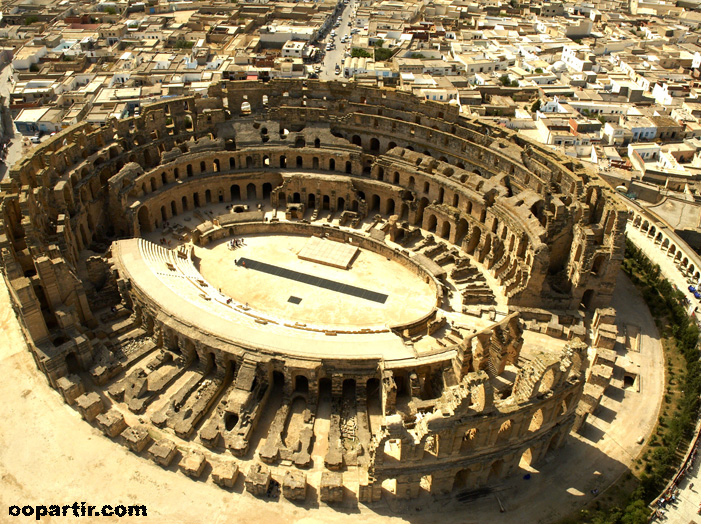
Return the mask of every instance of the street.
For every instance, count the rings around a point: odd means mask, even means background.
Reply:
[[[354,20],[355,0],[350,0],[349,4],[345,6],[341,16],[341,23],[339,27],[335,28],[336,36],[333,41],[336,45],[336,48],[326,52],[322,67],[318,77],[322,80],[327,80],[342,79],[344,55],[345,51],[350,51],[350,41],[344,44],[340,43],[343,37],[350,34],[352,27],[348,27],[348,22]],[[341,69],[341,74],[335,75],[335,68],[337,63]],[[330,35],[324,40],[323,44],[333,42]]]
[[[0,181],[4,180],[8,175],[10,167],[23,156],[23,155],[29,148],[28,146],[23,148],[23,144],[22,135],[16,131],[11,143],[7,149],[7,154],[2,165],[0,163]],[[0,70],[0,96],[5,97],[5,104],[9,106],[9,96],[12,86],[9,80],[11,72],[11,65],[8,64]]]

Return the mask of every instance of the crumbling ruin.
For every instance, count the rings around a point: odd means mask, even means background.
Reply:
[[[401,498],[415,497],[421,488],[436,493],[481,486],[511,475],[522,463],[535,464],[560,444],[588,410],[577,411],[588,363],[583,313],[609,305],[623,253],[622,237],[628,215],[603,183],[581,165],[501,128],[461,117],[455,107],[418,100],[409,94],[337,83],[272,81],[268,83],[226,82],[203,95],[174,98],[145,107],[140,116],[96,127],[84,122],[55,135],[14,166],[3,189],[0,255],[11,296],[36,363],[67,401],[110,436],[166,467],[176,460],[184,473],[198,479],[211,463],[214,482],[229,489],[241,472],[248,492],[267,497],[281,485],[283,496],[294,501],[308,497],[309,470],[322,470],[315,492],[326,503],[342,501],[346,473],[353,470],[357,500],[370,504],[386,492]],[[192,252],[229,238],[283,233],[318,237],[351,244],[407,268],[432,290],[433,297],[422,316],[391,324],[349,328],[305,325],[256,314],[247,304],[233,303],[199,272]],[[163,234],[176,243],[173,248],[146,238]],[[602,322],[596,333],[602,347],[609,336]],[[230,203],[227,213],[213,214],[212,205]],[[176,219],[186,213],[197,219],[185,226]],[[275,414],[261,426],[265,413]]]

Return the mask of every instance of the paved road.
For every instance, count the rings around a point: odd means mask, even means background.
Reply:
[[[351,0],[342,13],[340,26],[335,29],[337,34],[335,39],[336,49],[327,52],[323,62],[322,69],[319,75],[320,79],[325,80],[343,79],[342,73],[344,54],[346,50],[350,51],[350,43],[342,44],[341,41],[344,35],[350,35],[351,28],[347,25],[349,21],[354,20],[355,0]],[[338,64],[341,68],[341,75],[335,75],[335,66]],[[331,41],[330,35],[325,39],[324,44]]]
[[[22,135],[16,132],[9,149],[5,160],[5,164],[0,164],[0,180],[4,179],[9,171],[9,167],[19,160],[29,148],[29,146],[23,147]],[[6,98],[6,104],[9,104],[9,95],[13,85],[9,82],[11,67],[9,64],[0,70],[0,95]]]

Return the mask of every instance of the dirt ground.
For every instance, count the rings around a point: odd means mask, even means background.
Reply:
[[[136,456],[82,420],[48,384],[25,349],[4,283],[0,280],[0,407],[0,506],[0,522],[35,522],[34,517],[8,517],[8,508],[13,505],[70,504],[84,501],[91,505],[144,504],[148,510],[148,517],[124,519],[106,517],[98,519],[44,518],[43,522],[82,522],[217,523],[257,524],[271,522],[312,523],[362,523],[390,522],[435,523],[438,511],[444,523],[543,523],[557,520],[593,498],[592,489],[598,489],[601,497],[605,488],[627,471],[626,465],[639,453],[638,437],[649,433],[656,419],[663,382],[662,354],[654,322],[632,284],[621,274],[615,300],[619,322],[635,323],[642,330],[641,351],[625,360],[627,366],[638,366],[641,374],[642,391],[614,387],[608,392],[601,409],[580,435],[570,436],[564,447],[553,453],[526,479],[518,475],[482,494],[456,493],[441,498],[423,492],[416,500],[402,501],[385,498],[370,508],[366,506],[331,508],[321,502],[305,507],[285,501],[259,500],[244,492],[241,479],[230,492],[213,485],[207,470],[201,481],[193,481],[172,468],[164,470],[145,458]]]

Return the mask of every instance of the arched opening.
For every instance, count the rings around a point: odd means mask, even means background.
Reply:
[[[171,216],[175,216],[179,213],[177,213],[177,209],[175,201],[171,201]]]
[[[477,429],[475,428],[468,429],[463,437],[461,445],[460,452],[463,453],[473,450],[475,448],[476,444]]]
[[[249,183],[247,186],[247,200],[254,200],[257,198],[256,187],[253,183]]]
[[[377,180],[382,181],[384,181],[384,169],[383,167],[379,167],[378,171]]]
[[[450,236],[451,229],[451,225],[449,221],[444,221],[442,225],[441,232],[441,234],[440,234],[442,238],[448,240]]]
[[[292,202],[295,203],[301,203],[301,198],[300,193],[296,192],[293,194],[293,198]]]
[[[67,368],[69,374],[79,373],[82,369],[82,368],[75,353],[70,351],[65,357],[65,361]]]
[[[162,221],[165,222],[168,218],[167,212],[165,206],[161,206],[160,210],[161,214]],[[84,241],[85,243],[85,240]]]
[[[327,195],[323,195],[322,200],[322,209],[325,210],[329,210],[330,208],[330,197]]]
[[[501,458],[493,463],[490,468],[488,477],[486,482],[488,482],[501,478],[504,462]]]
[[[181,203],[183,212],[189,211],[188,210],[189,208],[187,198],[186,196],[183,196],[181,200]]]
[[[332,389],[332,382],[330,378],[324,377],[319,380],[318,399],[318,405],[317,416],[319,416],[318,412],[322,410],[322,405],[330,410],[331,409]]]
[[[230,170],[234,170],[236,167],[236,162],[234,157],[230,157],[229,160],[229,166]]]
[[[268,155],[264,155],[263,158],[263,167],[270,167],[270,158]]]
[[[468,487],[469,473],[469,469],[461,469],[455,474],[453,485],[453,489],[463,489]]]
[[[301,156],[297,156],[296,159],[296,167],[298,168],[302,168],[303,166],[303,159]]]
[[[394,199],[390,198],[388,198],[386,202],[386,214],[392,216],[395,212],[395,204]]]
[[[138,215],[139,225],[141,233],[144,234],[152,232],[151,221],[148,208],[146,206],[142,206],[139,210]]]
[[[155,192],[157,189],[157,187],[156,182],[154,178],[151,178],[150,181],[151,192]]]
[[[239,420],[239,416],[235,413],[227,412],[224,418],[225,426],[225,427],[227,431],[232,431],[235,427],[237,424]]]
[[[371,201],[371,206],[370,211],[375,211],[379,212],[380,210],[380,199],[379,195],[373,195]]]
[[[444,200],[444,196],[445,192],[443,187],[442,186],[439,190],[438,201],[439,204],[442,204]]]
[[[370,142],[370,150],[373,152],[379,152],[380,148],[380,143],[378,139],[376,138],[372,138]]]
[[[586,309],[589,309],[591,306],[595,291],[593,289],[589,289],[584,292],[584,293],[582,297],[582,303],[581,301],[582,306]]]
[[[280,168],[287,168],[287,162],[285,154],[280,156],[280,160],[279,162]]]
[[[362,143],[361,139],[359,135],[353,135],[352,138],[352,144],[358,146],[362,147]]]
[[[316,202],[315,195],[314,193],[310,193],[308,196],[308,208],[311,209],[315,209],[316,207]]]
[[[232,201],[237,201],[241,199],[240,188],[237,184],[233,184],[230,188],[230,196]]]
[[[502,423],[498,432],[496,442],[498,444],[503,443],[509,440],[511,436],[513,428],[512,420],[507,420]]]
[[[315,138],[314,143],[314,147],[316,148],[320,148],[320,140],[319,138]]]
[[[432,233],[436,233],[437,225],[437,219],[435,215],[431,214],[428,219],[427,226],[427,231],[431,232]]]
[[[313,157],[313,163],[312,167],[314,170],[318,170],[319,168],[319,158],[317,157]]]
[[[337,205],[336,209],[341,212],[345,210],[345,200],[343,197],[339,197],[337,200]]]
[[[533,415],[530,422],[528,430],[529,432],[533,432],[539,430],[543,423],[543,414],[542,409],[538,409]]]
[[[302,375],[297,375],[295,378],[295,392],[298,393],[307,394],[309,391],[309,385],[307,377]]]
[[[345,168],[345,172],[348,174],[352,174],[352,165],[350,161],[347,161],[346,164]]]
[[[263,199],[269,199],[272,192],[272,187],[271,183],[264,183],[262,187],[263,195]]]
[[[277,197],[278,199],[278,205],[282,205],[284,208],[286,205],[286,194],[283,192],[279,192]]]
[[[335,161],[334,159],[330,159],[329,162],[329,169],[330,171],[334,171],[336,169],[335,165]]]
[[[468,244],[466,247],[466,252],[471,255],[475,250],[479,244],[481,236],[481,231],[479,227],[473,227]]]
[[[205,161],[201,161],[200,164],[200,171],[201,173],[205,173],[207,169],[206,168],[206,163]]]
[[[212,199],[211,190],[207,189],[205,192],[205,202],[206,204],[210,204],[212,201]]]
[[[351,206],[351,211],[356,212],[360,211],[359,210],[359,204],[357,200],[353,200]]]
[[[194,194],[193,192],[193,199],[194,207],[200,207],[200,204],[199,193],[195,192]]]
[[[594,259],[592,266],[591,272],[593,276],[598,276],[601,274],[603,266],[605,262],[605,254],[598,254]]]
[[[342,395],[344,399],[351,399],[355,402],[356,394],[356,381],[353,379],[344,379],[342,386]]]
[[[213,162],[213,171],[216,172],[220,172],[220,163],[219,159],[214,159]]]
[[[247,156],[246,159],[246,168],[252,168],[253,166],[253,159],[251,156]]]
[[[366,385],[367,408],[368,418],[370,425],[370,432],[375,433],[378,429],[379,431],[382,418],[382,398],[381,383],[378,378],[372,378],[367,380]]]
[[[534,459],[532,449],[528,448],[522,454],[519,462],[519,466],[523,469],[529,469]]]
[[[187,177],[192,177],[193,175],[193,169],[191,164],[188,164],[186,168],[187,173]]]

